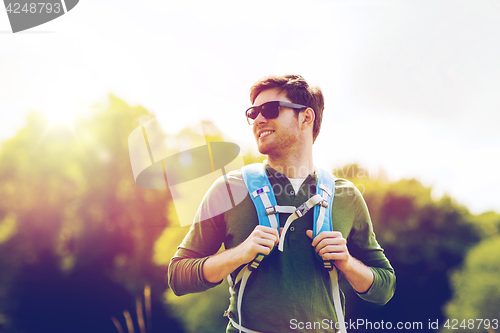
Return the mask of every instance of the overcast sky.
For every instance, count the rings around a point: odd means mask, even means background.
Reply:
[[[475,213],[493,210],[500,212],[500,0],[462,1],[256,1],[243,3],[235,1],[176,1],[82,0],[74,9],[58,19],[22,33],[12,34],[6,12],[0,9],[0,141],[14,136],[30,110],[71,113],[103,100],[109,91],[133,105],[143,105],[157,115],[166,132],[171,133],[205,119],[211,119],[230,140],[256,152],[254,140],[243,113],[250,104],[248,94],[250,85],[263,75],[296,73],[322,88],[326,101],[322,130],[315,145],[315,163],[325,168],[331,168],[354,162],[375,171],[383,169],[391,179],[414,177],[433,188],[436,197],[446,193]]]

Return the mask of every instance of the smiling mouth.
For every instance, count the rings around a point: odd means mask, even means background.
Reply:
[[[268,136],[273,133],[275,132],[270,130],[268,131],[264,131],[259,134],[259,138],[262,138]]]

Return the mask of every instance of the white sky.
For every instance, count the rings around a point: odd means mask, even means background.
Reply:
[[[250,85],[260,77],[270,74],[297,73],[323,89],[326,105],[322,131],[315,145],[315,164],[331,169],[354,161],[373,170],[384,169],[391,179],[414,177],[433,187],[436,195],[448,194],[475,213],[493,210],[500,212],[500,0],[468,1],[255,1],[243,3],[235,1],[178,1],[82,0],[73,10],[53,21],[18,34],[11,34],[6,12],[0,9],[0,140],[12,137],[23,124],[28,110],[39,109],[49,111],[77,110],[102,100],[110,91],[134,106],[139,104],[156,113],[165,130],[171,133],[206,118],[212,120],[228,138],[244,148],[256,151],[250,127],[246,123],[243,112],[250,104],[248,94]]]

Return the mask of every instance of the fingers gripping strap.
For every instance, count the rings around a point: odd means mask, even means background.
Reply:
[[[344,318],[342,310],[341,302],[340,297],[340,291],[338,283],[338,276],[337,271],[338,270],[334,269],[329,272],[330,276],[331,286],[333,299],[334,301],[334,307],[337,319],[338,324],[339,322],[340,332],[342,333],[346,333],[346,330]]]

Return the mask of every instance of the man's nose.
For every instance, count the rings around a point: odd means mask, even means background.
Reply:
[[[267,119],[263,116],[261,112],[259,112],[259,113],[255,119],[254,120],[254,124],[264,123],[267,122]]]

